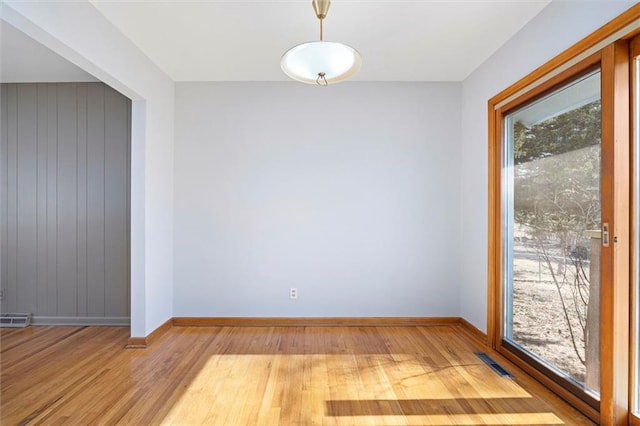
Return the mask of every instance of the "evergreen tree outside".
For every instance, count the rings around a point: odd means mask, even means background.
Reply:
[[[555,300],[548,301],[560,310],[558,317],[564,324],[557,336],[538,336],[532,339],[537,319],[519,317],[514,320],[513,339],[525,348],[545,359],[549,356],[545,347],[550,340],[561,340],[570,347],[574,362],[557,361],[562,369],[579,382],[585,381],[589,337],[590,323],[589,304],[595,283],[590,283],[590,242],[587,231],[600,229],[601,212],[600,193],[600,168],[601,106],[598,100],[528,127],[517,121],[513,127],[515,240],[514,267],[514,299],[518,299],[518,287],[532,277],[524,273],[524,262],[531,262],[531,253],[538,257],[539,279],[554,287]],[[526,303],[526,300],[514,300],[514,304]],[[514,316],[519,315],[514,308]]]

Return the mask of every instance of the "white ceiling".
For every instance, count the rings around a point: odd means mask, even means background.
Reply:
[[[309,0],[201,1],[117,1],[91,0],[97,9],[175,81],[287,81],[279,66],[281,55],[292,46],[307,41],[318,39],[319,24]],[[465,0],[397,0],[393,1],[359,0],[333,0],[324,26],[325,40],[344,42],[357,49],[363,57],[362,70],[352,79],[358,81],[462,81],[475,69],[547,5],[551,0]]]
[[[279,68],[280,56],[293,45],[318,38],[318,23],[309,0],[237,0],[233,1],[205,0],[196,1],[176,0],[119,1],[91,0],[96,8],[175,81],[284,81],[288,79]],[[334,0],[325,23],[325,40],[341,41],[359,50],[363,58],[363,68],[352,80],[361,81],[462,81],[476,68],[548,4],[552,0],[439,0],[397,0],[393,1],[359,0]],[[6,23],[0,21],[0,82],[93,81],[93,77]]]

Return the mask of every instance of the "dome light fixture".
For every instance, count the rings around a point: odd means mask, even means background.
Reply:
[[[290,49],[282,56],[281,65],[283,72],[293,79],[304,83],[324,86],[346,80],[353,75],[360,69],[362,61],[358,51],[347,45],[337,42],[323,41],[323,21],[326,17],[330,4],[330,0],[313,0],[312,4],[315,12],[320,22],[320,40],[300,44]]]

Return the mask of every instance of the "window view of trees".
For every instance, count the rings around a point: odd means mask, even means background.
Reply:
[[[597,391],[599,387],[599,320],[600,196],[600,159],[601,109],[599,100],[529,126],[517,121],[517,114],[513,128],[514,179],[513,184],[513,242],[512,335],[510,339],[589,388]]]

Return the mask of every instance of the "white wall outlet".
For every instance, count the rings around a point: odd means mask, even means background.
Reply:
[[[292,299],[297,299],[298,295],[298,289],[296,288],[290,288],[289,294],[289,298]]]
[[[3,301],[5,297],[6,291],[5,289],[1,288],[0,289],[0,301]]]

